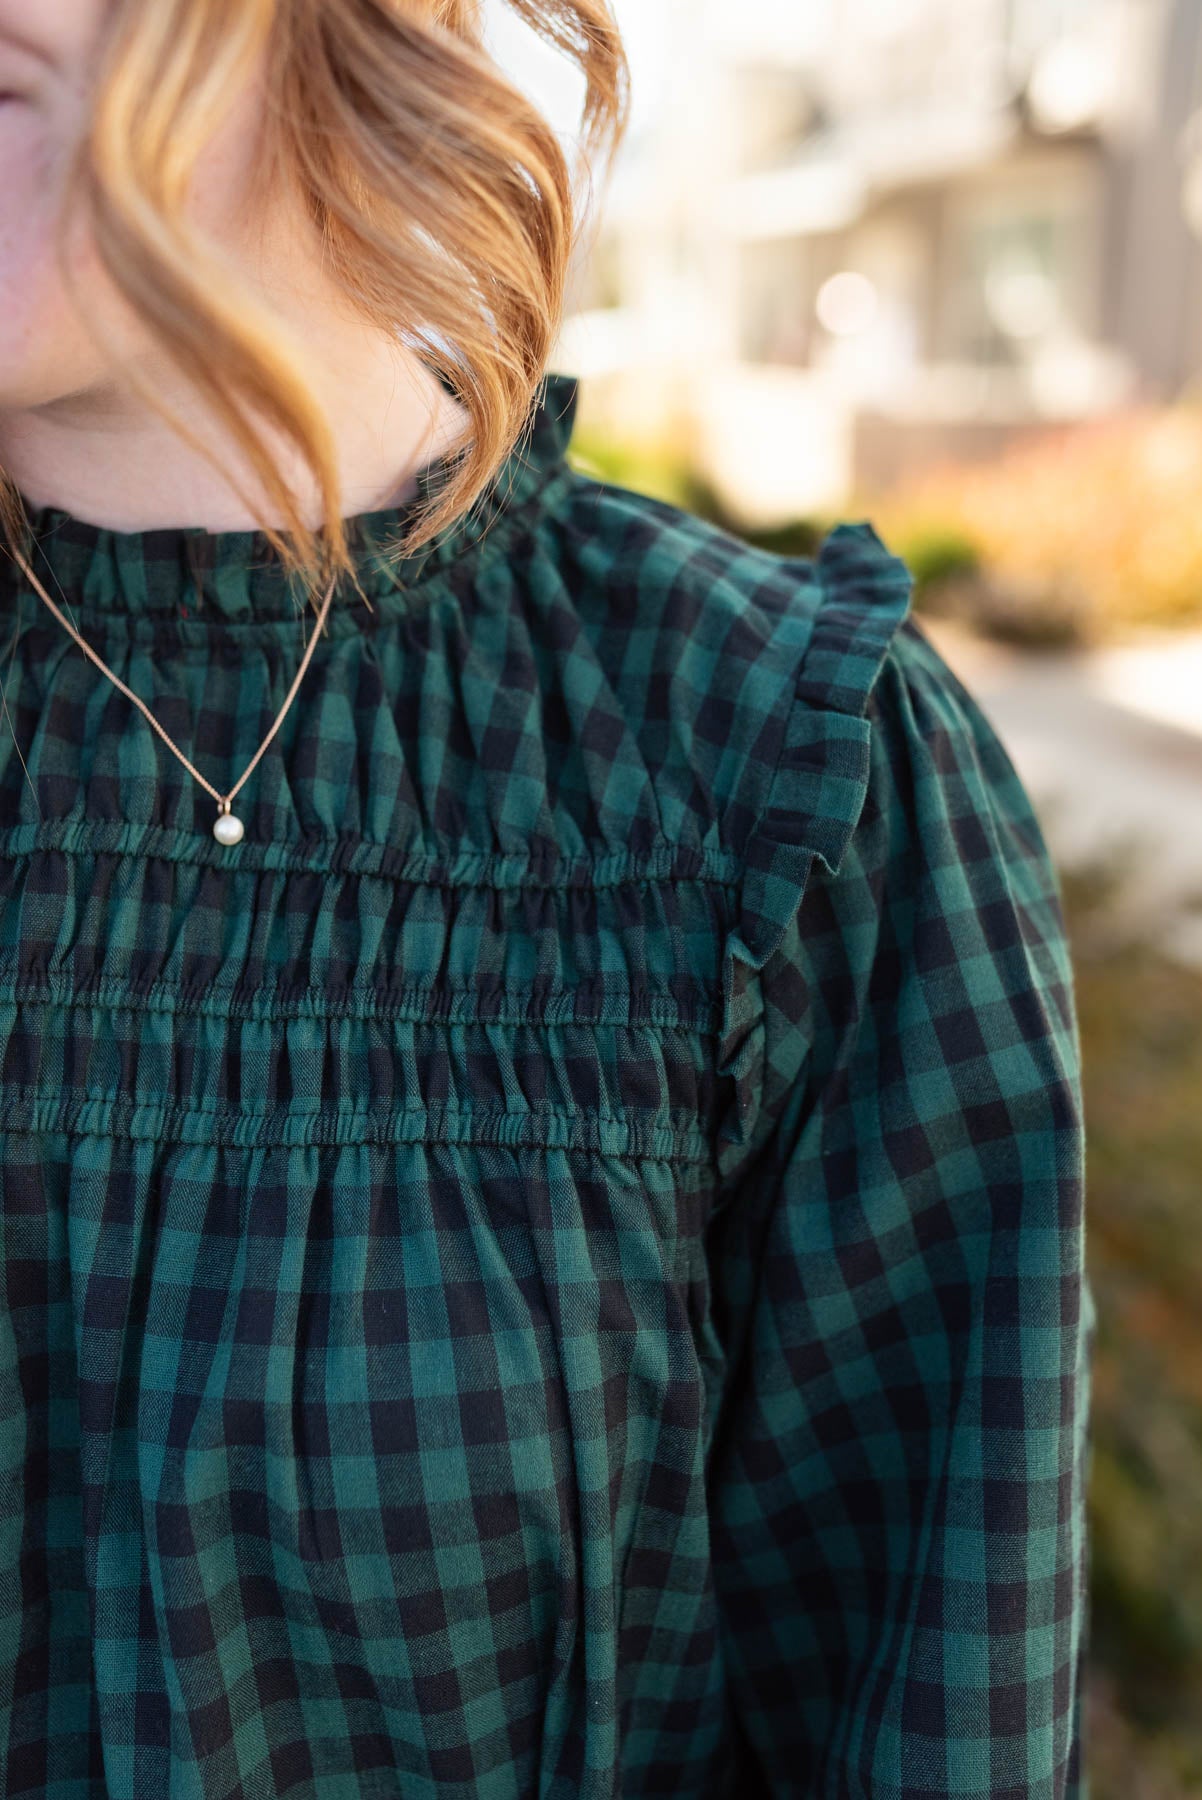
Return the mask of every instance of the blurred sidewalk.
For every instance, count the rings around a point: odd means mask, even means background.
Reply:
[[[959,625],[917,614],[919,624],[990,718],[1034,800],[1052,855],[1067,867],[1115,859],[1120,877],[1115,916],[1120,927],[1155,938],[1167,953],[1202,968],[1202,631],[1140,638],[1118,647],[1036,654],[978,638]]]

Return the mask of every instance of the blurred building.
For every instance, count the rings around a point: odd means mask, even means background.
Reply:
[[[659,61],[635,67],[635,83],[655,90],[618,163],[594,237],[584,246],[558,361],[587,377],[587,405],[625,430],[652,429],[667,416],[687,419],[708,470],[732,503],[765,519],[824,505],[934,459],[984,455],[1053,421],[1081,419],[1136,398],[1174,398],[1202,374],[1202,89],[1202,0],[791,0],[638,0],[660,19]]]

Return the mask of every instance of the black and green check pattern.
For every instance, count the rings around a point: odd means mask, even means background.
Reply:
[[[368,598],[340,597],[293,708],[239,798],[245,841],[216,844],[211,800],[5,563],[0,573],[6,713],[0,724],[0,1793],[56,1800],[627,1800],[930,1800],[1085,1800],[1079,1704],[1086,1621],[1084,1493],[1092,1304],[1083,1269],[1081,1104],[1072,981],[1055,874],[1030,803],[988,722],[909,617],[909,582],[867,527],[841,527],[813,563],[764,553],[656,501],[588,479],[565,461],[577,384],[549,374],[532,431],[478,511],[392,573],[377,552],[408,508],[355,521]],[[222,791],[246,769],[289,687],[307,629],[260,533],[115,532],[42,508],[36,569],[86,636]]]

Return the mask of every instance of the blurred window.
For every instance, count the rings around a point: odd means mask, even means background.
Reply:
[[[1050,340],[1089,337],[1093,326],[1088,262],[1092,196],[1075,165],[1059,171],[1046,170],[1039,176],[949,194],[946,201],[942,295],[936,334],[936,358],[988,367],[1019,367]]]

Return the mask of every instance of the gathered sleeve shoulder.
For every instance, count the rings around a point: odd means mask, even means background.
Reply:
[[[714,1339],[724,1373],[709,1465],[715,1577],[733,1707],[764,1792],[884,1800],[1085,1800],[1080,1695],[1087,1625],[1085,1495],[1093,1303],[1085,1273],[1083,1108],[1072,966],[1057,877],[1030,798],[987,717],[908,613],[908,578],[867,527],[844,527],[824,546],[812,632],[800,656],[777,763],[746,847],[744,880],[726,952],[720,1071],[729,1089],[707,1247]]]

